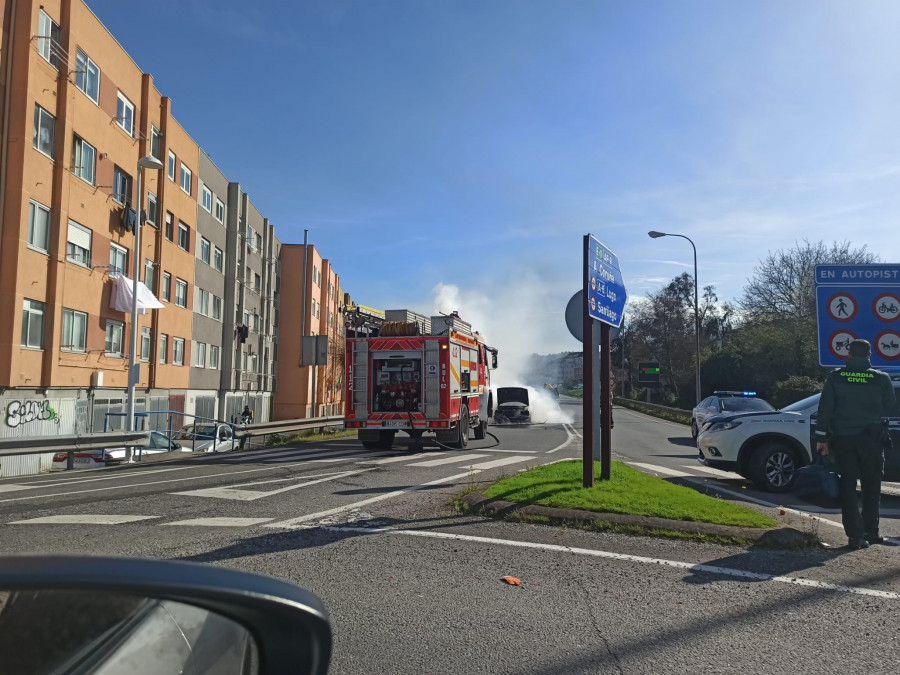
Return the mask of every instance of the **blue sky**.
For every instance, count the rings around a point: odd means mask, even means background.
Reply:
[[[231,180],[240,181],[285,243],[302,243],[303,231],[337,269],[346,291],[364,305],[432,310],[474,307],[498,333],[513,330],[531,352],[578,348],[561,319],[566,302],[581,284],[581,235],[591,232],[618,254],[629,295],[639,298],[692,266],[690,244],[677,238],[648,239],[648,229],[686,234],[698,245],[700,285],[715,284],[722,300],[736,298],[760,257],[801,240],[851,240],[895,263],[900,239],[900,59],[896,58],[900,3],[874,0],[862,3],[792,0],[610,2],[599,0],[335,0],[248,3],[244,0],[157,0],[151,3],[88,0],[88,4],[165,96],[172,97],[174,115]]]

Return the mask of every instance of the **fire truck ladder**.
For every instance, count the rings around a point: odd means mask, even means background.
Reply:
[[[368,371],[368,343],[364,340],[354,341],[352,354],[353,362],[353,377],[350,383],[354,412],[357,419],[368,419],[369,376]]]

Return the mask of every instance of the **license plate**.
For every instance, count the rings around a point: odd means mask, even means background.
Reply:
[[[388,420],[383,422],[383,426],[388,427],[398,427],[402,428],[404,427],[408,427],[409,425],[407,421],[399,420]]]

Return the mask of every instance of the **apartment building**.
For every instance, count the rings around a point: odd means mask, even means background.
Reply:
[[[346,330],[342,312],[345,296],[340,284],[340,278],[329,260],[323,258],[315,246],[286,244],[282,248],[282,294],[297,301],[280,303],[280,338],[281,352],[277,361],[278,387],[275,392],[274,419],[291,419],[342,414],[344,397],[344,349]],[[328,336],[328,365],[300,366],[302,335],[313,336]]]

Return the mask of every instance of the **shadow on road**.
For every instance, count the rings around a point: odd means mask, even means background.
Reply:
[[[685,437],[668,437],[669,443],[680,446],[696,448],[696,441],[689,436]],[[696,453],[691,456],[696,458]]]

